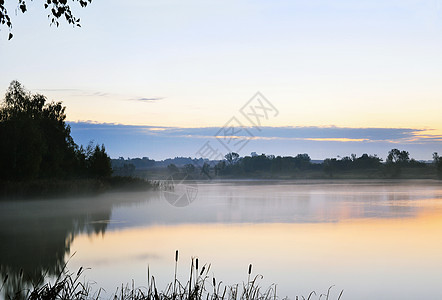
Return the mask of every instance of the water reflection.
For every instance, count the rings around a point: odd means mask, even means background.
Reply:
[[[41,283],[46,275],[59,275],[66,262],[66,257],[71,253],[70,249],[73,241],[79,234],[85,234],[89,236],[98,235],[104,235],[107,228],[111,222],[112,207],[120,205],[123,200],[126,205],[143,200],[140,198],[130,199],[126,202],[122,194],[108,194],[97,197],[74,199],[62,199],[4,202],[0,202],[0,278],[3,283],[4,276],[8,275],[7,283],[3,288],[3,294],[11,294],[36,283]]]
[[[425,202],[425,199],[442,199],[442,191],[437,182],[423,182],[416,181],[385,183],[376,181],[330,182],[315,181],[311,182],[279,182],[244,181],[242,182],[212,182],[208,184],[199,183],[198,199],[188,207],[176,208],[169,205],[164,201],[153,201],[146,205],[121,207],[113,212],[113,219],[118,220],[127,220],[125,224],[111,224],[108,228],[113,229],[140,226],[189,224],[224,223],[303,223],[336,222],[348,219],[373,218],[399,218],[414,217],[419,212],[426,209],[435,209],[434,203]]]
[[[232,275],[238,270],[224,269],[222,265],[237,266],[254,261],[264,265],[264,274],[271,275],[287,271],[287,264],[302,269],[333,273],[335,269],[328,269],[327,260],[329,256],[350,270],[351,265],[342,262],[346,259],[376,274],[363,259],[363,247],[379,249],[386,245],[398,251],[402,240],[391,239],[391,235],[399,236],[402,228],[392,225],[394,220],[408,220],[407,235],[422,235],[412,221],[430,213],[435,218],[442,215],[441,208],[442,190],[438,182],[424,181],[388,182],[365,181],[337,182],[307,181],[286,182],[276,181],[245,181],[198,183],[198,199],[188,207],[178,208],[172,206],[162,198],[160,192],[142,193],[114,193],[91,198],[20,202],[0,202],[0,276],[10,275],[4,291],[17,291],[21,269],[26,284],[39,281],[47,271],[49,275],[58,274],[72,251],[78,251],[75,261],[71,267],[94,267],[93,278],[104,285],[115,286],[115,268],[119,276],[116,285],[136,277],[137,268],[145,269],[140,264],[160,262],[158,266],[171,264],[166,254],[179,247],[184,256],[203,255],[212,263],[219,263],[220,276],[230,276],[228,280],[243,280]],[[319,285],[333,284],[328,276],[318,278],[316,274],[312,281]],[[269,253],[277,253],[279,258],[273,266],[262,262],[269,259]],[[348,241],[368,232],[373,233],[353,245]],[[286,277],[282,276],[274,280],[280,284],[290,284]],[[289,252],[297,254],[297,259],[293,260]],[[325,264],[323,271],[318,270],[319,264]],[[431,233],[437,232],[440,227],[433,227]],[[442,245],[432,245],[442,251]],[[427,243],[414,237],[414,241]],[[341,227],[329,227],[338,223]],[[316,257],[318,261],[312,261],[310,257]],[[377,252],[383,261],[382,252]],[[306,278],[313,275],[307,272]],[[324,240],[329,242],[330,250]]]

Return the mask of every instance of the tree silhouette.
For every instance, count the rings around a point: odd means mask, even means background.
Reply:
[[[207,179],[212,179],[210,175],[210,166],[209,164],[205,162],[201,168],[200,175],[203,174],[207,176],[209,178]]]
[[[184,165],[184,170],[186,174],[193,174],[195,171],[195,166],[192,164],[188,164]]]
[[[67,23],[77,27],[81,27],[80,22],[80,18],[77,18],[73,15],[71,7],[67,0],[44,0],[44,8],[49,10],[48,17],[51,25],[59,26],[59,19],[64,17]],[[5,0],[0,0],[0,24],[9,28],[9,39],[13,38],[12,29],[12,22],[9,14],[5,6]],[[17,11],[24,13],[28,10],[27,5],[27,0],[18,0],[17,7]],[[81,7],[86,7],[93,0],[72,0],[73,2],[77,2]]]
[[[110,177],[112,173],[111,161],[108,155],[106,154],[104,145],[101,146],[101,149],[97,144],[92,154],[88,159],[89,167],[88,165],[89,173],[89,174],[93,176],[94,177]]]
[[[410,160],[409,156],[409,152],[404,150],[402,151],[399,150],[395,148],[389,151],[386,161],[387,169],[387,170],[391,177],[397,177],[401,174],[402,168],[402,166],[406,165]]]
[[[405,163],[409,161],[409,152],[404,150],[402,151],[401,151],[397,149],[393,149],[389,151],[386,161],[392,163]]]
[[[234,152],[230,152],[225,155],[225,159],[227,160],[230,165],[231,163],[231,165],[236,163],[239,158],[239,154]]]
[[[171,174],[177,173],[179,172],[179,168],[174,164],[169,164],[167,167],[168,172]]]
[[[328,158],[324,160],[323,165],[324,172],[330,177],[333,177],[333,175],[336,169],[337,162],[338,162],[336,158]]]
[[[60,102],[45,104],[46,98],[40,94],[32,95],[17,81],[12,81],[5,95],[4,103],[0,111],[0,134],[2,141],[0,148],[1,159],[0,164],[0,178],[21,179],[30,179],[38,177],[47,177],[49,172],[54,176],[63,176],[63,162],[68,154],[72,154],[75,150],[75,145],[70,135],[70,128],[65,123],[65,109]]]
[[[66,117],[65,108],[61,102],[46,103],[46,97],[39,94],[32,95],[17,81],[12,81],[6,93],[4,102],[0,109],[0,179],[17,181],[44,178],[56,178],[60,179],[78,177],[109,177],[111,172],[110,158],[106,154],[104,146],[99,147],[90,145],[85,149],[76,145],[70,134],[70,128],[65,122]]]
[[[439,156],[437,152],[434,152],[433,155],[433,161],[435,165],[438,178],[441,179],[442,179],[442,157]]]

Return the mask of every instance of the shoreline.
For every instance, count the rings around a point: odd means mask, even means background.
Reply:
[[[157,181],[154,181],[136,177],[131,177],[115,176],[117,177],[88,179],[42,179],[26,181],[4,181],[0,182],[0,201],[5,200],[20,200],[63,197],[90,196],[98,195],[106,192],[117,191],[145,191],[157,189],[159,185]]]

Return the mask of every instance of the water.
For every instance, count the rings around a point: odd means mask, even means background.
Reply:
[[[91,269],[85,272],[85,280],[95,281],[94,288],[103,287],[108,297],[122,284],[135,282],[135,286],[146,286],[147,265],[155,276],[160,289],[173,280],[175,249],[180,251],[178,278],[187,281],[191,257],[199,257],[200,263],[211,263],[211,274],[226,284],[240,283],[247,280],[248,265],[253,263],[253,274],[261,274],[265,277],[259,282],[265,287],[276,282],[280,297],[306,296],[311,292],[324,293],[332,284],[332,299],[336,299],[341,289],[344,289],[343,299],[397,299],[442,298],[440,284],[442,277],[442,185],[435,181],[226,181],[220,182],[212,181],[208,183],[197,182],[197,197],[189,206],[177,208],[169,204],[159,192],[111,193],[89,198],[10,202],[0,202],[0,274],[7,274],[14,279],[22,268],[28,281],[41,279],[43,273],[56,274],[68,259],[68,268],[75,272],[80,266]],[[14,280],[9,280],[4,290],[14,289]]]

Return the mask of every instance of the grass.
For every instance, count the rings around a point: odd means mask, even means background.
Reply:
[[[272,284],[269,288],[262,288],[259,284],[259,280],[264,277],[261,275],[252,276],[252,264],[249,265],[247,277],[247,282],[228,286],[219,281],[213,276],[209,276],[210,265],[205,264],[200,269],[199,258],[192,258],[191,263],[189,278],[187,282],[183,283],[177,280],[178,256],[178,249],[175,255],[175,269],[174,278],[172,282],[168,284],[164,290],[159,291],[156,285],[155,277],[151,276],[149,267],[147,273],[147,287],[135,287],[134,282],[130,285],[122,286],[117,289],[110,299],[119,300],[277,300],[281,299],[277,294],[276,284]],[[21,299],[34,300],[39,300],[74,299],[78,300],[93,299],[102,299],[103,288],[97,291],[93,291],[90,283],[81,280],[84,270],[82,267],[76,273],[72,273],[67,270],[66,263],[62,271],[52,283],[38,283],[30,288],[22,288],[18,287],[18,290],[6,295],[5,299],[17,300]],[[296,296],[296,300],[330,299],[330,292],[333,286],[331,286],[325,294],[318,294],[312,291],[307,297],[301,296]],[[0,287],[0,293],[4,293],[3,289],[8,282],[8,276],[6,275]],[[337,299],[340,300],[343,294],[343,289]]]

